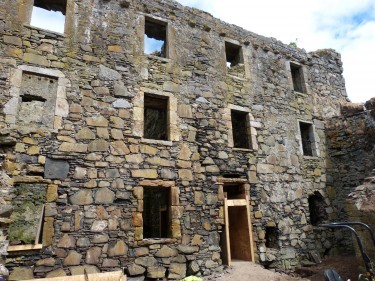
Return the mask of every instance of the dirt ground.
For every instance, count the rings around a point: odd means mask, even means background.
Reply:
[[[260,265],[248,262],[238,261],[233,262],[231,267],[226,269],[222,274],[206,278],[203,280],[212,281],[259,281],[263,280],[270,281],[324,281],[323,273],[325,269],[330,268],[334,269],[342,276],[343,280],[349,280],[356,281],[358,277],[358,264],[354,256],[341,256],[339,257],[329,257],[324,259],[322,263],[311,267],[308,267],[297,270],[296,273],[290,274],[285,274],[265,269]]]

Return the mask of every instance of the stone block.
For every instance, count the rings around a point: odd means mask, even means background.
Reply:
[[[107,253],[109,257],[122,256],[127,256],[128,248],[126,244],[121,240],[117,240],[119,241],[109,243],[108,249],[108,253]]]
[[[158,177],[157,170],[155,169],[140,169],[138,170],[132,170],[131,173],[133,177],[140,178],[156,179]]]
[[[52,159],[47,157],[46,159],[45,168],[44,178],[51,179],[63,179],[67,177],[69,172],[69,164],[67,161],[61,160]]]
[[[11,273],[10,273],[8,281],[18,280],[25,280],[34,279],[33,273],[33,269],[29,267],[15,267]]]
[[[59,241],[57,245],[60,248],[75,248],[76,244],[76,240],[73,236],[66,234],[59,240]]]
[[[178,255],[178,251],[169,247],[164,245],[160,250],[156,252],[155,256],[161,258],[166,258],[173,257]]]
[[[97,232],[101,233],[102,232],[107,228],[108,224],[109,223],[105,220],[98,220],[94,221],[91,227],[91,231],[93,232]]]
[[[90,143],[88,146],[88,151],[91,152],[105,152],[109,150],[109,143],[107,141],[100,139],[99,140],[95,140],[91,142]]]
[[[91,140],[96,138],[95,133],[90,130],[89,128],[85,127],[78,131],[77,135],[76,133],[76,138],[79,139],[87,139]]]
[[[101,271],[95,266],[90,265],[87,265],[83,266],[76,266],[70,267],[71,276],[72,275],[84,275],[85,273],[90,274],[98,273]]]
[[[166,269],[166,268],[158,266],[154,266],[156,267],[148,267],[147,270],[147,277],[150,278],[154,279],[163,278],[165,277]]]
[[[88,126],[101,127],[108,127],[108,120],[102,116],[96,116],[94,117],[90,117],[86,119],[86,122]]]
[[[115,108],[124,108],[128,109],[133,107],[133,105],[126,100],[124,99],[118,99],[112,103],[112,106]]]
[[[99,79],[112,81],[115,80],[120,80],[122,77],[120,73],[114,70],[103,65],[100,65],[99,68],[99,76],[98,74]]]
[[[127,267],[127,271],[130,276],[134,276],[144,274],[144,273],[146,270],[144,267],[137,265],[133,263],[134,264],[132,264]]]
[[[87,152],[88,146],[87,144],[72,143],[64,142],[60,145],[59,150],[59,151],[66,152],[72,152],[83,153]]]
[[[86,254],[86,258],[85,260],[87,264],[99,264],[100,260],[100,257],[102,253],[102,249],[99,247],[93,247],[89,249],[88,250]]]
[[[173,279],[182,279],[187,276],[186,275],[187,267],[185,263],[173,263],[170,265],[168,278]]]
[[[73,250],[71,252],[70,250],[67,256],[64,260],[63,265],[66,266],[70,266],[79,265],[81,261],[82,255],[77,252]]]
[[[77,192],[74,195],[70,196],[70,200],[71,204],[76,205],[89,205],[93,203],[93,194],[91,190],[81,190]]]
[[[35,64],[48,67],[50,63],[49,62],[45,56],[43,56],[31,53],[24,53],[23,58],[24,61],[33,64]]]
[[[114,202],[115,197],[115,193],[107,188],[102,188],[98,190],[95,195],[95,203],[100,204],[110,204]]]
[[[67,276],[66,271],[65,273],[64,269],[60,268],[55,270],[54,270],[46,274],[46,278],[50,278],[61,277]]]

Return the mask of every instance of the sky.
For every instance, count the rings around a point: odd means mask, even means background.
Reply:
[[[337,50],[342,56],[347,93],[352,102],[364,102],[375,96],[375,83],[372,83],[375,78],[375,30],[375,0],[263,0],[259,1],[243,0],[176,0],[182,4],[200,9],[208,12],[226,22],[240,26],[248,30],[267,37],[273,37],[285,43],[296,42],[298,47],[310,51],[329,48]],[[33,17],[32,25],[56,31],[63,33],[63,24],[56,29],[55,25],[64,20],[62,15],[55,14],[51,16],[41,14],[38,10]]]

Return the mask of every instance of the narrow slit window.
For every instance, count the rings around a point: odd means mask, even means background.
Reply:
[[[296,64],[290,63],[290,66],[293,83],[293,87],[294,91],[302,93],[306,92],[305,91],[303,73],[302,68],[301,66]]]
[[[148,18],[146,18],[145,21],[144,47],[144,53],[147,54],[167,58],[167,23]]]
[[[265,236],[266,243],[265,244],[267,248],[279,249],[279,233],[277,228],[275,227],[266,227],[266,231]]]
[[[170,213],[170,188],[154,187],[144,187],[144,192],[143,227],[143,238],[169,238]]]
[[[233,44],[234,43],[225,42],[225,43],[226,63],[228,68],[231,68],[243,63],[243,59],[242,50],[241,46]]]
[[[67,5],[67,0],[34,0],[34,2],[31,19],[30,25],[40,28],[50,30],[55,32],[64,33],[66,9]]]
[[[168,140],[168,134],[169,136],[168,129],[168,101],[169,101],[168,97],[154,96],[145,94],[144,99],[144,138],[150,139],[161,140]]]
[[[231,110],[232,133],[233,135],[233,143],[235,148],[242,148],[249,149],[251,148],[250,143],[249,130],[249,126],[248,113],[234,110]]]
[[[326,205],[324,201],[324,199],[320,193],[316,192],[314,194],[309,196],[308,201],[309,205],[310,219],[311,224],[315,226],[320,224],[323,223],[328,220],[328,215],[326,211]]]
[[[315,156],[314,150],[315,144],[314,136],[313,125],[309,123],[299,122],[301,138],[302,147],[303,155],[308,156]]]

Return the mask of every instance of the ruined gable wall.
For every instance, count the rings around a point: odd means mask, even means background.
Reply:
[[[218,178],[224,174],[238,174],[247,180],[250,192],[251,215],[257,260],[275,262],[274,266],[287,268],[297,265],[310,249],[323,250],[331,245],[326,238],[313,232],[309,219],[308,196],[316,191],[325,194],[326,170],[325,164],[326,144],[323,121],[327,117],[339,114],[338,104],[346,99],[340,56],[332,50],[310,53],[289,47],[274,39],[266,38],[222,22],[201,11],[184,7],[174,2],[158,1],[75,1],[69,17],[69,28],[65,36],[3,20],[10,28],[2,30],[0,46],[3,73],[1,126],[9,129],[8,134],[17,140],[12,148],[6,151],[7,174],[13,178],[15,185],[24,183],[45,184],[47,189],[43,250],[30,253],[13,253],[8,260],[8,267],[31,266],[34,276],[70,274],[87,264],[98,270],[112,270],[125,266],[132,275],[145,273],[152,277],[165,274],[167,267],[171,278],[178,278],[190,273],[208,274],[222,267],[220,237],[223,227],[223,203],[219,195]],[[16,78],[23,71],[35,70],[54,77],[60,82],[52,127],[21,126],[17,122],[17,107],[11,102],[16,88],[20,88]],[[142,241],[143,187],[151,184],[174,186],[172,239],[162,241]],[[168,96],[173,102],[173,142],[148,141],[140,138],[143,92]],[[169,57],[165,59],[143,55],[144,14],[168,22]],[[245,150],[234,149],[228,145],[230,105],[248,109],[251,114],[253,149]],[[301,154],[298,120],[310,121],[314,126],[319,157],[306,157]],[[245,64],[239,69],[227,73],[224,49],[226,40],[242,46]],[[307,93],[293,92],[289,60],[302,65]],[[270,253],[265,246],[265,228],[269,224],[278,228],[280,249]],[[14,1],[6,1],[5,12],[16,10]],[[58,171],[49,173],[50,166]]]

